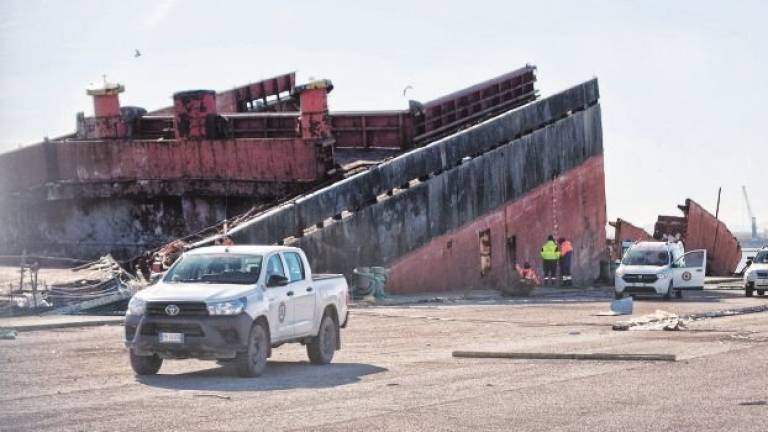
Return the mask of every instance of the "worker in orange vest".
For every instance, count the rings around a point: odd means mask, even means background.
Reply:
[[[573,252],[573,248],[571,242],[564,237],[560,237],[558,240],[560,252],[560,258],[559,263],[561,276],[563,285],[572,285],[571,264]]]

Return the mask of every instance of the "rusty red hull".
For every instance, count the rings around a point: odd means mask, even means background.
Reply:
[[[590,282],[597,277],[597,262],[603,258],[606,226],[603,159],[602,155],[591,158],[581,165],[566,172],[557,179],[537,187],[522,197],[448,234],[434,238],[425,246],[402,257],[391,266],[390,279],[387,290],[395,293],[452,291],[467,289],[471,287],[497,287],[504,284],[513,265],[528,262],[542,275],[542,263],[538,252],[549,234],[573,240],[574,252],[571,271],[578,282]],[[479,234],[490,230],[490,271],[482,273]]]
[[[683,213],[683,217],[669,216],[660,216],[655,226],[654,238],[662,239],[670,235],[675,236],[679,234],[681,239],[684,243],[686,250],[701,249],[706,249],[708,253],[708,274],[719,276],[728,276],[733,274],[742,257],[741,245],[738,240],[728,228],[725,223],[719,220],[700,205],[691,199],[687,199],[684,205],[678,206]]]
[[[621,259],[622,242],[627,241],[644,241],[653,240],[653,236],[643,229],[634,225],[627,221],[619,218],[614,222],[608,222],[614,228],[615,232],[612,250],[612,254],[611,258],[614,260]]]

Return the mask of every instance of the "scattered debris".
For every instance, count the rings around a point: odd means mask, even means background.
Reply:
[[[375,302],[375,299],[383,298],[385,295],[385,289],[388,279],[389,270],[383,267],[357,267],[352,271],[356,276],[355,286],[353,294],[357,299],[361,299],[366,301]]]
[[[611,302],[610,311],[615,315],[631,315],[633,312],[633,297],[627,297],[621,299],[615,300]]]
[[[55,308],[44,314],[70,314],[126,300],[142,287],[137,278],[126,271],[108,254],[97,261],[71,269],[70,277],[50,285],[47,295],[47,299]]]
[[[612,360],[635,361],[676,361],[676,356],[672,354],[631,354],[609,353],[537,353],[515,352],[495,352],[473,351],[453,351],[452,356],[459,358],[496,358],[519,359],[556,359],[579,360]]]
[[[12,329],[0,329],[0,340],[15,340],[17,335],[17,334],[16,330]]]
[[[628,330],[632,329],[637,330],[678,330],[685,327],[681,322],[681,319],[676,315],[662,310],[658,310],[653,314],[645,315],[629,321],[619,321],[613,324],[612,329],[615,330]]]

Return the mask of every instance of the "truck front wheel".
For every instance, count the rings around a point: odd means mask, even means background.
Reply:
[[[270,346],[270,342],[267,330],[262,322],[257,322],[252,328],[249,337],[248,344],[248,348],[246,352],[238,353],[235,359],[236,368],[239,376],[244,377],[257,377],[261,375],[267,366],[267,359]]]
[[[318,335],[311,340],[307,347],[308,357],[313,364],[327,364],[331,362],[337,345],[338,325],[332,317],[326,314],[322,319]]]
[[[157,374],[162,365],[163,359],[156,354],[149,356],[142,356],[136,355],[131,349],[129,354],[131,366],[134,371],[137,375],[152,375]]]

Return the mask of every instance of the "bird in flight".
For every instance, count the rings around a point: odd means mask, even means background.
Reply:
[[[137,58],[141,56],[141,52],[137,49],[135,49],[135,52],[134,57]]]

